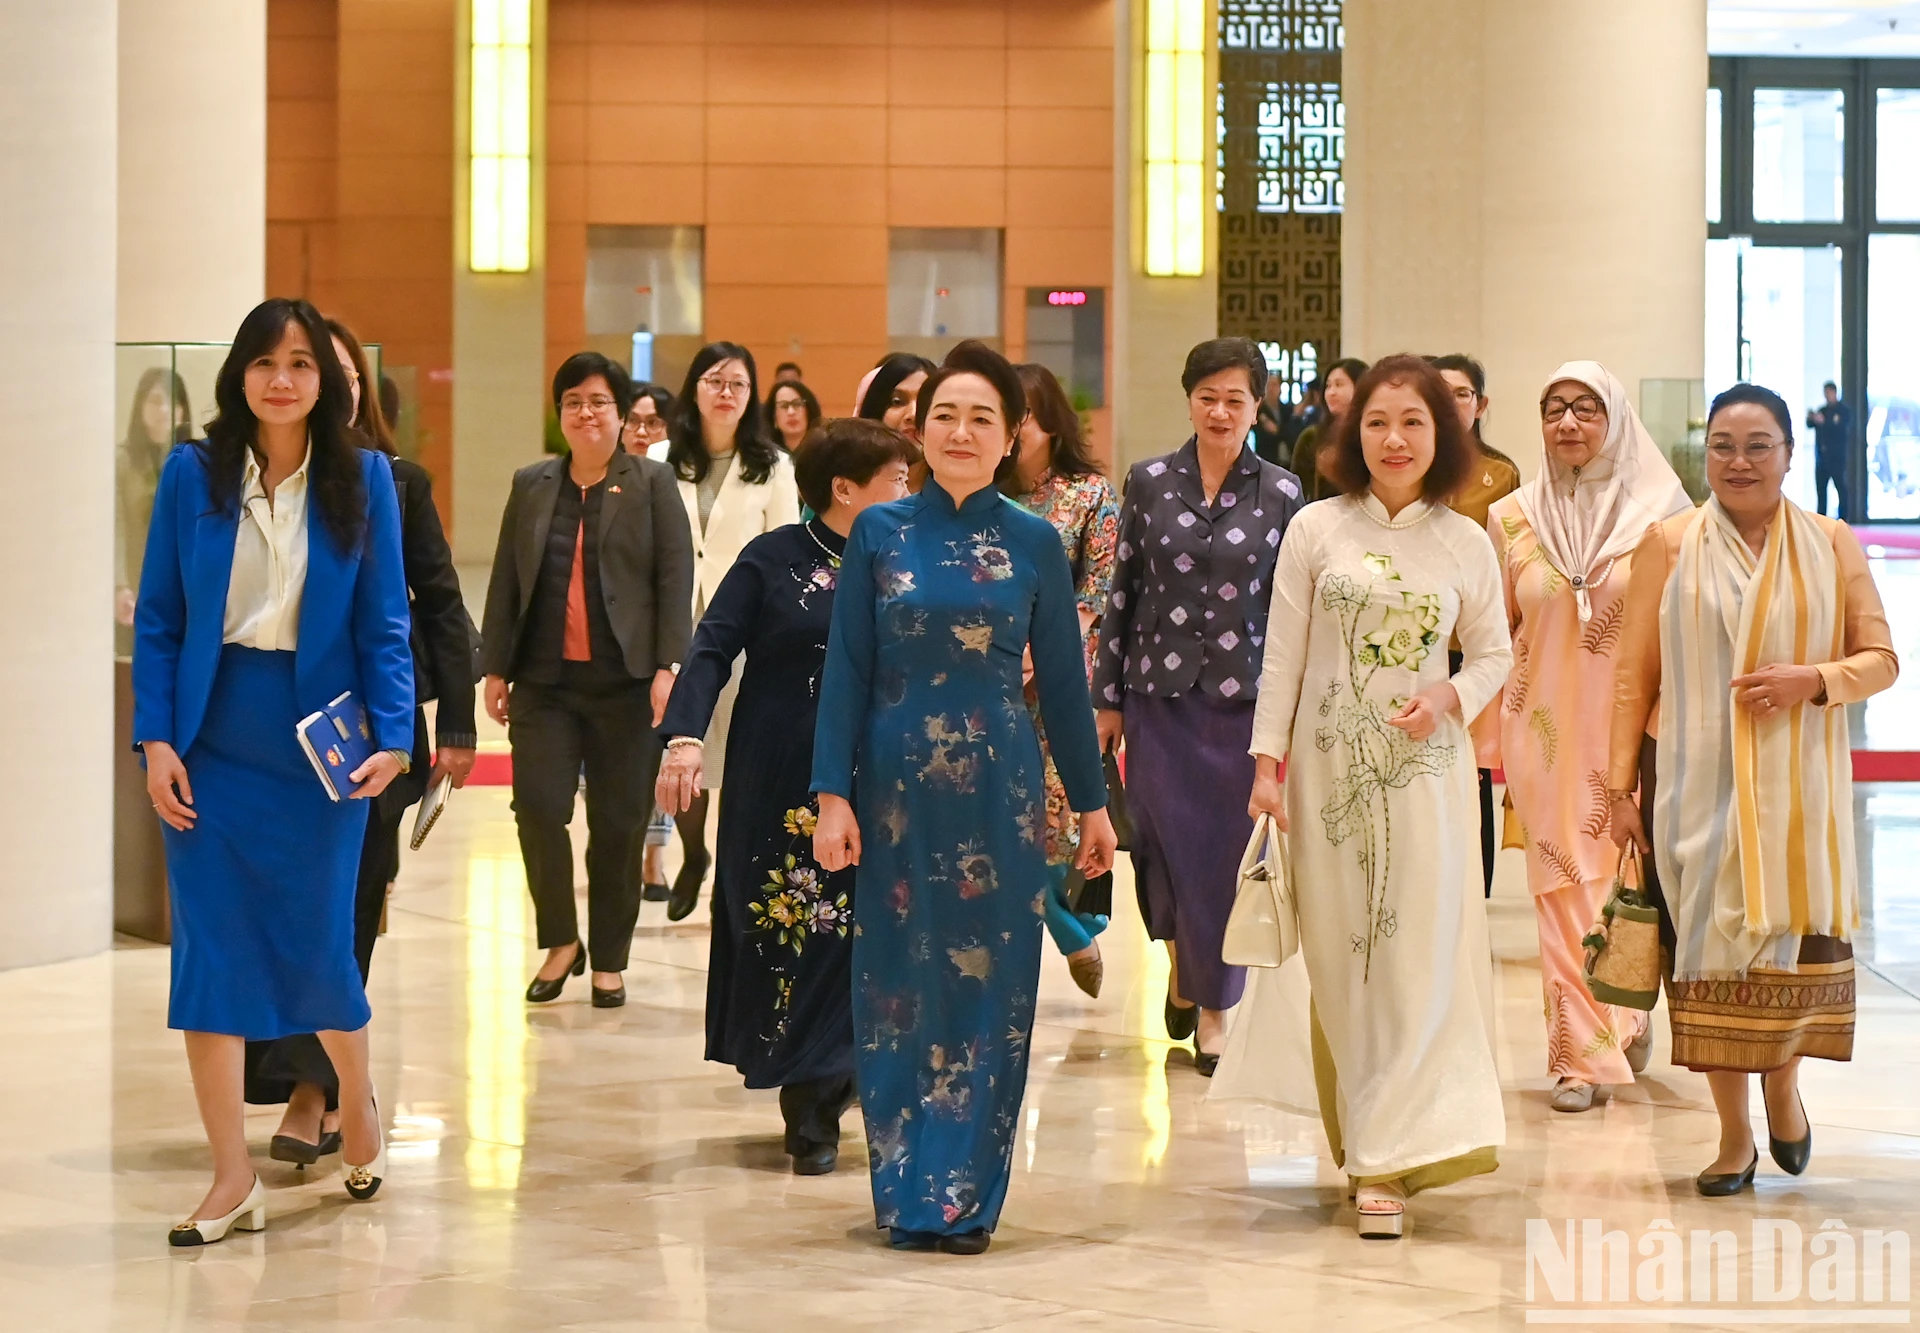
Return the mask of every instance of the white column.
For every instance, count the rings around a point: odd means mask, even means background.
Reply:
[[[1636,397],[1645,378],[1698,378],[1703,372],[1706,0],[1620,0],[1590,5],[1519,0],[1348,0],[1344,71],[1349,135],[1347,211],[1343,235],[1343,346],[1355,355],[1468,351],[1485,361],[1496,406],[1489,437],[1532,474],[1540,455],[1534,404],[1548,374],[1564,360],[1589,357],[1607,364]]]
[[[264,297],[266,185],[266,0],[128,0],[119,6],[119,127],[118,338],[128,341],[227,341],[249,309]]]
[[[116,0],[64,0],[0,8],[0,362],[0,582],[0,849],[0,969],[99,952],[111,939],[113,652],[113,355],[115,295]]]

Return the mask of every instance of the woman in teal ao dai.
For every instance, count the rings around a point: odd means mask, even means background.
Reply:
[[[1019,380],[1003,357],[977,344],[961,344],[921,392],[921,431],[932,475],[921,494],[862,513],[845,550],[819,706],[812,787],[821,797],[815,856],[827,870],[858,863],[852,990],[856,1057],[878,1226],[890,1229],[894,1245],[976,1253],[985,1248],[1004,1203],[1024,1087],[1039,968],[1046,873],[1043,759],[1022,691],[1022,657],[1030,644],[1040,707],[1070,804],[1083,815],[1080,865],[1091,876],[1110,865],[1114,841],[1089,697],[1071,570],[1053,526],[1003,497],[991,480],[1025,411]]]

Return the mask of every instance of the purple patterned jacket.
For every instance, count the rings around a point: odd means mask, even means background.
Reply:
[[[1126,692],[1173,698],[1196,688],[1221,700],[1252,699],[1257,691],[1273,570],[1286,524],[1303,503],[1296,476],[1245,448],[1210,507],[1205,501],[1194,438],[1177,452],[1135,464],[1128,474],[1119,517],[1119,540],[1108,609],[1101,622],[1092,686],[1096,708],[1122,708]]]

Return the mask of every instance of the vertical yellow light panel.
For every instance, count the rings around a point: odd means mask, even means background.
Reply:
[[[470,269],[476,272],[527,272],[531,266],[531,0],[472,0],[470,68]]]
[[[1207,132],[1209,104],[1205,82],[1205,0],[1148,0],[1145,64],[1145,273],[1150,276],[1198,276],[1204,272]]]

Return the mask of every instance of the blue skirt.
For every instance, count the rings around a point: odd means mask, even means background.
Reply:
[[[173,935],[169,1027],[263,1040],[328,1030],[354,1031],[368,1023],[370,1011],[354,953],[354,891],[367,814],[365,801],[332,802],[294,736],[300,714],[294,692],[295,654],[225,646],[202,728],[183,757],[199,820],[186,833],[164,827]]]

